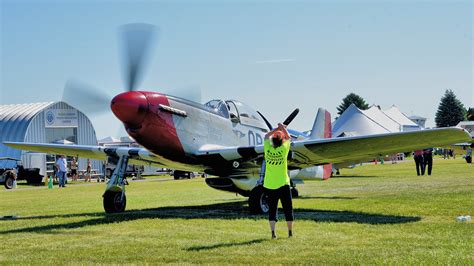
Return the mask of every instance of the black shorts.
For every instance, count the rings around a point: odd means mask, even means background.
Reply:
[[[282,205],[285,215],[286,221],[293,221],[294,219],[292,200],[291,189],[289,185],[285,185],[277,189],[270,189],[266,188],[265,191],[268,197],[269,213],[268,211],[269,217],[269,221],[278,221],[277,215],[278,213],[278,200],[281,200]]]
[[[77,169],[71,169],[71,175],[77,175]]]

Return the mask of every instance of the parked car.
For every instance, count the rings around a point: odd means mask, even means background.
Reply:
[[[194,172],[182,171],[178,170],[174,170],[172,173],[173,176],[175,180],[184,179],[190,179],[196,177],[203,177],[203,178],[207,177],[207,174],[203,173]]]
[[[21,161],[15,158],[5,157],[0,157],[0,160],[6,160],[14,162],[14,167],[8,168],[0,168],[0,184],[4,184],[6,189],[12,189],[14,185],[14,180],[26,180],[28,184],[42,184],[43,175],[39,175],[40,168],[24,168],[22,164],[21,165]]]
[[[118,158],[112,157],[108,157],[107,162],[104,166],[104,174],[106,178],[110,178],[112,175],[115,169],[118,162]],[[140,176],[143,172],[145,167],[137,165],[129,164],[128,163],[125,175],[125,177],[135,177]]]

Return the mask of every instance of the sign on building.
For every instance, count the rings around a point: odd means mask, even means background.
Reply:
[[[77,110],[69,109],[48,109],[46,110],[45,111],[45,127],[78,127],[78,114]]]

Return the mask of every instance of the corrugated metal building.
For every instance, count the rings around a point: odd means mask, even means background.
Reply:
[[[64,102],[49,102],[45,103],[20,104],[8,105],[0,105],[0,157],[10,157],[21,159],[24,167],[40,168],[40,173],[45,176],[54,173],[55,155],[51,155],[39,153],[33,153],[10,148],[2,144],[5,141],[29,142],[38,143],[71,143],[85,145],[97,145],[97,138],[92,124],[85,114]],[[13,167],[15,162],[9,161],[0,161],[0,168],[9,167]],[[95,169],[102,173],[102,162],[98,161],[92,161],[94,170]],[[86,159],[79,159],[79,170],[86,169]]]

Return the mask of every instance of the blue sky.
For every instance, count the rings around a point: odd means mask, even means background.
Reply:
[[[141,90],[172,92],[176,89],[200,87],[203,101],[218,98],[226,99],[234,98],[250,104],[263,113],[274,123],[281,121],[297,106],[302,110],[291,126],[300,130],[310,129],[318,107],[325,107],[336,117],[336,108],[346,94],[354,92],[364,97],[369,104],[377,104],[388,109],[393,103],[409,116],[413,114],[428,117],[428,125],[432,126],[439,101],[446,89],[452,89],[465,106],[474,106],[473,67],[473,5],[470,1],[228,1],[14,1],[1,0],[1,63],[0,104],[52,101],[60,100],[65,82],[72,77],[115,95],[123,89],[121,73],[117,27],[130,22],[144,22],[156,25],[160,28],[160,35],[148,70],[140,86]],[[91,117],[99,137],[117,134],[118,123],[111,114]]]

